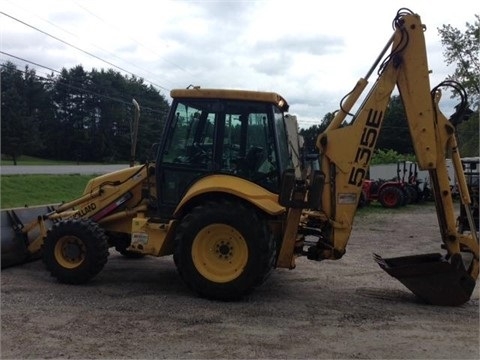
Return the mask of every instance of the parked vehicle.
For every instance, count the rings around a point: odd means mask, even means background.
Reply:
[[[395,179],[389,180],[377,179],[379,180],[365,179],[362,186],[363,194],[367,203],[374,201],[378,201],[383,207],[390,208],[395,208],[406,205],[408,202],[408,195],[406,189],[406,185],[400,182]]]
[[[480,168],[480,158],[462,158],[462,165],[467,184],[468,192],[465,194],[469,194],[471,203],[472,217],[464,207],[460,207],[460,214],[458,218],[458,231],[462,233],[470,230],[470,220],[474,224],[476,231],[479,231],[479,208]]]
[[[172,105],[154,158],[144,163],[89,180],[81,197],[51,208],[6,210],[1,213],[2,268],[8,260],[12,266],[41,256],[49,273],[61,283],[83,284],[95,277],[104,267],[112,247],[128,255],[149,256],[172,256],[180,277],[197,295],[216,300],[237,300],[250,293],[265,281],[274,268],[295,269],[297,257],[304,256],[311,261],[338,260],[344,256],[368,169],[391,93],[397,86],[402,98],[419,167],[429,171],[435,196],[439,227],[439,248],[447,254],[431,253],[389,258],[373,256],[380,268],[397,279],[426,303],[437,305],[462,305],[471,298],[479,273],[479,246],[476,231],[459,234],[456,230],[456,220],[445,161],[446,154],[451,152],[456,169],[461,168],[453,123],[439,110],[440,85],[431,90],[423,24],[419,16],[402,7],[394,19],[394,32],[372,66],[342,101],[341,107],[325,131],[318,135],[316,143],[319,153],[319,170],[299,179],[292,160],[287,126],[289,105],[278,93],[228,89],[205,89],[194,87],[171,90]],[[370,190],[387,206],[394,207],[404,202],[400,181],[379,183],[377,191]],[[345,127],[345,120],[367,88],[368,79],[378,66],[378,77],[350,122]],[[460,171],[458,179],[467,218],[471,218],[465,175]],[[414,250],[419,239],[409,239]],[[467,103],[462,101],[462,108],[468,108]],[[465,91],[459,94],[466,99]]]

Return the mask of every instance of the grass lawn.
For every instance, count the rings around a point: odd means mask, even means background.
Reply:
[[[75,174],[73,175],[9,175],[1,176],[0,197],[0,205],[2,209],[18,207],[48,204],[56,204],[65,201],[73,200],[81,195],[88,181],[98,175],[81,175]]]

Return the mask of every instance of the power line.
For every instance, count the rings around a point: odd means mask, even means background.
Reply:
[[[0,53],[16,59],[19,60],[26,62],[39,67],[49,70],[56,73],[61,74],[61,72],[57,70],[51,68],[26,59],[10,54],[0,50]]]
[[[131,102],[121,98],[117,98],[102,94],[76,86],[64,82],[58,79],[53,79],[44,77],[34,74],[35,77],[42,80],[55,83],[68,88],[86,93],[97,97],[102,98],[119,103],[126,105],[131,106]],[[61,74],[61,72],[57,70],[32,62],[23,58],[12,55],[2,51],[0,51],[3,54],[11,57],[49,70],[56,73]],[[145,106],[142,103],[142,109],[147,110],[153,113],[164,115],[168,112],[167,111],[161,110],[157,110],[151,107]],[[24,71],[18,69],[14,69],[18,72],[24,73]],[[0,64],[1,67],[6,68],[6,64]]]
[[[146,46],[137,40],[129,36],[130,40],[131,40],[158,56],[164,61],[169,64],[174,66],[183,71],[189,73],[186,69],[180,66],[176,63],[168,61],[155,51],[149,47]],[[91,11],[84,6],[75,1],[74,1],[78,7],[82,9],[108,26],[113,28],[117,31],[119,31],[122,29],[119,29],[115,26],[113,26],[107,22],[102,18]]]
[[[17,18],[5,13],[0,10],[0,14],[1,14],[7,17],[24,25],[58,41],[79,51],[85,54],[103,62],[122,71],[131,75],[140,78],[144,78],[137,75],[123,68],[112,63],[107,60],[103,59],[96,55],[92,53],[82,49],[68,42],[46,32]],[[157,87],[166,91],[169,91],[169,89],[157,84],[150,81],[146,81]]]
[[[155,74],[149,70],[141,67],[124,59],[109,51],[91,42],[89,42],[92,46],[113,57],[121,61],[131,65],[138,69],[155,76]],[[28,11],[36,17],[40,18],[43,21],[65,33],[78,39],[82,39],[78,35],[44,18],[38,15],[33,13],[27,9],[18,5],[17,3],[13,4],[18,7],[24,11]],[[87,11],[95,16],[95,15],[77,3],[77,7],[78,6]],[[150,48],[149,50],[153,52]],[[134,39],[131,40],[135,41]]]

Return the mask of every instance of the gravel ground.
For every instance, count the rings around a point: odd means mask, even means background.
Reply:
[[[103,271],[88,284],[81,286],[59,285],[45,270],[39,261],[1,271],[1,359],[239,359],[479,359],[479,291],[478,281],[471,300],[459,307],[432,306],[421,303],[400,283],[381,270],[371,257],[374,252],[389,257],[438,251],[440,243],[436,215],[431,204],[379,212],[360,210],[355,220],[354,229],[345,256],[339,261],[314,262],[301,257],[295,270],[276,269],[270,278],[249,297],[240,302],[216,302],[199,298],[190,292],[180,280],[171,257],[160,258],[126,259],[112,250],[109,261]]]

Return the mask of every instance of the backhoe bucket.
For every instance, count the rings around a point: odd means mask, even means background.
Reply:
[[[29,251],[28,247],[32,241],[41,235],[39,226],[35,226],[28,230],[28,225],[35,221],[38,217],[53,210],[54,207],[42,205],[44,206],[19,208],[0,211],[1,239],[1,269],[21,264],[40,258],[40,252],[33,253]],[[49,220],[44,223],[50,225]]]
[[[466,271],[460,256],[457,258],[452,257],[451,261],[447,261],[445,257],[437,253],[426,254],[385,259],[374,253],[374,258],[381,268],[393,277],[397,279],[419,298],[425,302],[432,305],[453,306],[461,305],[469,300],[475,286],[475,281]],[[454,261],[454,259],[459,259],[459,261]]]

